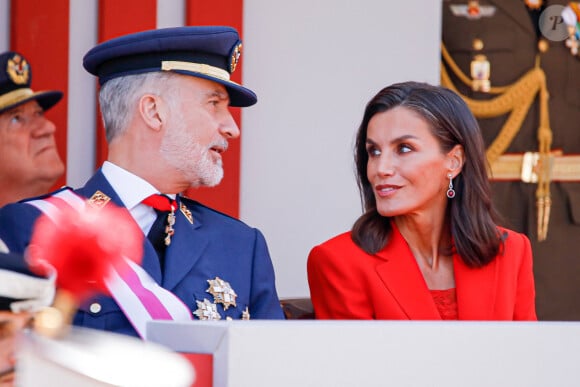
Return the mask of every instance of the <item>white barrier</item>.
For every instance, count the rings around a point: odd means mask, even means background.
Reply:
[[[148,338],[179,352],[210,353],[214,355],[213,387],[250,386],[254,387],[315,386],[468,386],[472,387],[483,386],[580,386],[580,323],[552,322],[458,322],[348,321],[294,321],[243,321],[215,322],[195,321],[183,323],[153,322],[148,325]]]

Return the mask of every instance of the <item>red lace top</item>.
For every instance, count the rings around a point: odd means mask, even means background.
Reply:
[[[457,320],[458,318],[457,306],[456,291],[455,287],[450,289],[442,290],[430,290],[432,296],[436,305],[440,315],[443,320]]]

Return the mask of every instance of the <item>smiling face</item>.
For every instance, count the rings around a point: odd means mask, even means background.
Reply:
[[[440,145],[431,131],[428,123],[416,113],[406,107],[396,107],[374,115],[368,123],[366,147],[368,155],[367,175],[375,196],[377,210],[380,215],[390,217],[421,214],[434,215],[443,213],[447,203],[446,191],[449,183],[448,173],[453,162],[449,155],[442,152]]]
[[[179,76],[179,85],[173,89],[168,102],[172,111],[161,146],[161,153],[165,160],[176,169],[180,170],[191,187],[212,186],[218,185],[224,174],[223,170],[221,153],[227,150],[229,139],[239,138],[240,132],[229,110],[229,97],[225,87],[218,83],[203,79],[189,76]]]
[[[30,196],[45,193],[64,172],[64,165],[57,151],[55,140],[55,125],[44,116],[44,111],[34,99],[0,114],[0,185],[6,190],[12,190],[16,192],[20,189]]]

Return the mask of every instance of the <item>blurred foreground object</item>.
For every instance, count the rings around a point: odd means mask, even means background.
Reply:
[[[39,333],[49,337],[54,337],[64,334],[81,302],[96,293],[110,294],[106,284],[114,271],[121,272],[127,268],[126,259],[139,263],[142,252],[143,234],[126,210],[110,205],[101,208],[88,205],[83,207],[75,208],[59,200],[54,200],[49,204],[54,207],[37,220],[35,225],[27,257],[32,265],[41,271],[48,266],[53,268],[58,273],[56,282],[57,290],[53,307],[44,310],[36,317],[35,328]]]
[[[151,386],[178,387],[191,386],[195,379],[195,371],[184,357],[157,344],[145,342],[132,337],[74,326],[63,339],[52,339],[38,335],[22,337],[18,354],[18,370],[15,381],[17,386],[26,387],[51,386],[68,387],[136,386],[141,387]]]

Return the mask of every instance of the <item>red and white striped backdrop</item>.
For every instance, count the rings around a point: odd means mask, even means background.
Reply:
[[[158,15],[167,12],[167,8],[174,8],[173,12],[180,19],[176,25],[229,25],[235,27],[243,38],[242,24],[242,12],[243,0],[221,0],[217,3],[200,0],[159,1],[155,0],[98,0],[90,7],[91,0],[79,8],[79,0],[2,0],[0,12],[8,12],[1,18],[8,21],[7,36],[7,47],[0,47],[20,52],[30,60],[33,73],[33,89],[57,89],[65,92],[64,99],[46,114],[59,128],[56,135],[58,147],[68,169],[73,170],[81,164],[92,171],[106,159],[107,148],[100,118],[95,114],[88,118],[91,122],[81,119],[75,128],[69,123],[72,104],[92,103],[91,107],[84,107],[97,111],[94,87],[81,90],[75,88],[77,79],[71,79],[71,74],[79,73],[82,58],[83,52],[76,53],[79,58],[72,58],[69,52],[69,46],[86,37],[79,36],[78,31],[71,33],[72,18],[94,19],[97,41],[101,42],[124,34],[156,28],[163,24]],[[240,141],[234,141],[224,156],[226,172],[223,182],[211,191],[204,189],[188,192],[195,198],[235,217],[239,217]],[[70,131],[83,131],[91,137],[76,145],[85,149],[66,150],[70,141],[69,136],[80,135]],[[76,187],[85,180],[81,178],[71,182],[64,177],[57,182],[57,187],[67,183]],[[232,76],[234,81],[241,82],[243,58],[240,66]],[[240,109],[231,109],[237,122],[241,126]],[[83,101],[71,101],[69,94],[73,94]],[[76,160],[69,154],[79,155],[84,159]]]

